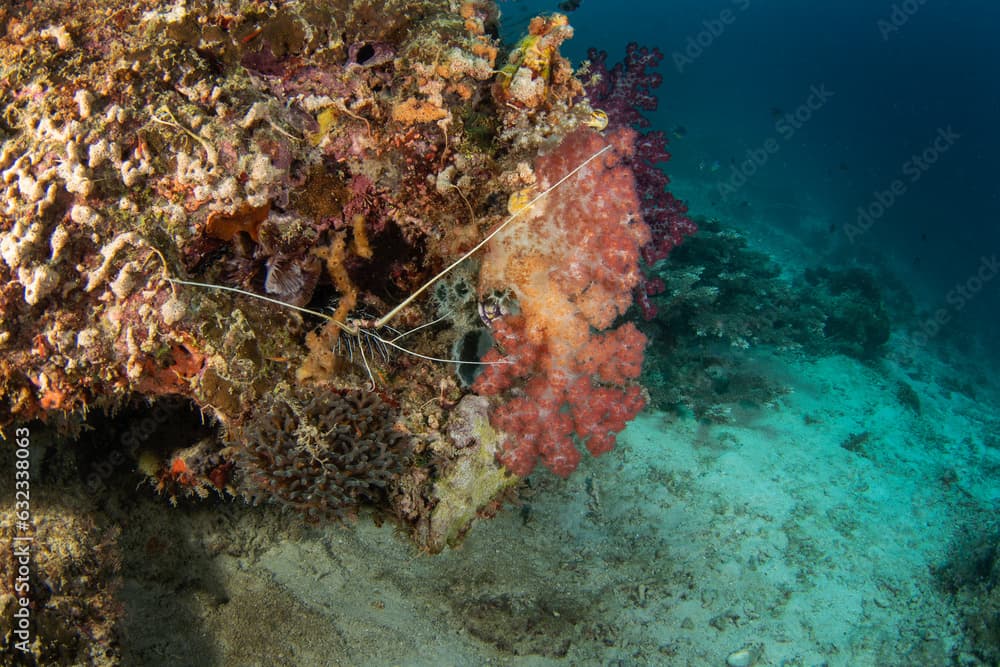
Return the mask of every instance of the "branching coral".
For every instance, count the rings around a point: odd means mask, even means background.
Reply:
[[[768,369],[754,368],[740,351],[755,346],[768,346],[780,350],[803,349],[812,354],[845,354],[869,360],[881,354],[889,332],[889,320],[878,283],[871,274],[861,269],[833,270],[828,268],[808,269],[800,276],[784,276],[779,265],[769,256],[751,249],[745,237],[724,228],[718,220],[700,219],[699,233],[672,252],[670,261],[657,267],[657,276],[663,283],[663,293],[653,298],[660,314],[642,328],[658,342],[649,355],[645,378],[652,399],[658,407],[683,407],[702,419],[729,420],[735,405],[770,405],[785,389]]]
[[[293,394],[271,397],[261,406],[259,414],[243,427],[243,452],[241,459],[249,494],[276,501],[303,514],[308,520],[343,519],[354,514],[360,504],[384,501],[388,487],[401,471],[409,446],[405,434],[396,428],[396,411],[376,394],[359,390],[331,391]]]

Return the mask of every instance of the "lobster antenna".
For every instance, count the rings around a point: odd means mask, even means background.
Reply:
[[[484,366],[501,365],[513,363],[511,360],[503,359],[492,361],[482,361],[460,360],[435,357],[416,352],[408,349],[394,342],[402,336],[389,340],[380,337],[376,334],[365,329],[359,329],[358,333],[370,336],[375,338],[384,344],[414,357],[434,362],[464,365],[480,365]],[[401,335],[407,335],[412,332],[408,332]]]
[[[402,352],[415,357],[435,362],[474,365],[495,365],[509,362],[505,360],[501,360],[489,362],[481,362],[440,358],[422,354],[408,349],[394,342],[420,329],[440,322],[443,318],[427,323],[390,340],[384,338],[373,332],[363,328],[342,323],[334,319],[328,314],[301,307],[270,297],[229,286],[165,277],[168,282],[175,284],[193,286],[213,290],[227,291],[268,302],[327,320],[334,323],[343,331],[349,335],[354,336],[366,335]],[[367,369],[367,360],[362,354]]]
[[[351,333],[353,330],[346,325],[334,319],[328,314],[301,307],[276,299],[237,288],[229,286],[178,279],[176,278],[164,277],[170,283],[231,292],[251,297],[268,302],[303,313],[308,314],[333,322],[340,328],[346,332]]]

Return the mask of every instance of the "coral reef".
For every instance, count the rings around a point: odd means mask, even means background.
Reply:
[[[699,339],[712,339],[736,348],[746,348],[755,344],[767,344],[783,347],[797,346],[808,330],[820,335],[823,323],[820,313],[810,313],[811,319],[798,314],[794,291],[782,274],[780,266],[766,255],[749,248],[746,238],[737,232],[727,229],[717,220],[699,220],[699,233],[674,252],[669,262],[659,267],[655,277],[663,283],[663,292],[652,299],[659,312],[655,325],[680,346],[697,345]]]
[[[409,448],[405,434],[396,428],[396,411],[375,393],[358,390],[306,392],[286,389],[262,402],[258,413],[243,425],[241,441],[246,443],[239,456],[242,474],[248,478],[244,486],[253,498],[273,500],[303,514],[307,520],[333,519],[340,520],[352,516],[361,502],[371,505],[385,503],[390,486],[402,471]]]
[[[834,269],[821,267],[804,271],[804,283],[799,294],[804,303],[804,308],[812,307],[824,313],[823,335],[813,345],[821,353],[839,353],[862,359],[874,359],[880,357],[889,338],[891,327],[890,320],[878,282],[870,272],[862,268]]]
[[[554,100],[571,98],[579,93],[579,85],[574,78],[570,63],[558,54],[559,45],[574,34],[566,16],[558,14],[545,17],[534,17],[528,25],[528,35],[521,40],[510,53],[507,65],[501,69],[493,88],[493,95],[500,103],[529,108],[537,108]]]
[[[960,528],[958,535],[949,546],[947,560],[932,569],[941,589],[953,599],[953,603],[962,620],[967,639],[969,652],[984,664],[996,664],[1000,659],[1000,529],[993,514],[983,515],[974,512]]]
[[[487,0],[296,0],[280,3],[82,1],[69,10],[58,0],[0,7],[0,332],[0,433],[30,423],[59,434],[53,447],[73,452],[88,490],[102,498],[131,469],[149,483],[133,493],[157,492],[176,505],[218,497],[270,501],[299,511],[306,521],[346,519],[371,506],[394,517],[429,552],[458,543],[476,518],[493,515],[539,457],[560,476],[575,468],[581,445],[599,455],[646,401],[638,379],[646,339],[633,325],[619,323],[643,282],[641,256],[655,239],[642,219],[665,194],[663,177],[654,174],[658,135],[637,136],[621,108],[598,109],[559,46],[574,33],[565,16],[538,17],[502,65],[495,4]],[[487,248],[398,312],[392,309],[508,220]]]
[[[652,298],[661,311],[657,321],[673,338],[692,343],[699,338],[715,339],[738,348],[765,343],[781,348],[803,348],[814,354],[844,354],[864,359],[877,357],[888,338],[889,320],[876,279],[866,270],[857,268],[839,269],[824,267],[806,270],[800,275],[784,276],[780,266],[765,254],[750,249],[745,238],[737,232],[724,229],[718,220],[699,220],[700,232],[673,253],[670,262],[659,267],[655,276],[664,284],[663,293]]]
[[[466,147],[463,116],[471,114],[488,87],[497,47],[486,31],[496,12],[489,3],[466,3],[459,13],[444,3],[411,1],[353,3],[296,2],[270,9],[207,3],[197,9],[163,4],[84,6],[63,17],[56,2],[6,9],[5,20],[13,26],[0,45],[6,63],[2,96],[5,118],[0,157],[4,204],[0,229],[4,364],[0,423],[70,415],[91,407],[112,409],[132,395],[186,395],[231,423],[286,371],[268,360],[301,365],[302,320],[276,308],[239,307],[233,299],[169,285],[164,277],[183,276],[250,289],[299,306],[332,295],[376,310],[409,290],[480,231],[466,204],[489,194],[472,192],[472,179],[489,184],[490,154]],[[327,363],[318,375],[342,371]],[[84,29],[93,13],[100,28]],[[54,70],[61,72],[56,85],[47,84]],[[34,26],[50,26],[60,39]]]
[[[121,551],[117,542],[122,528],[95,512],[95,498],[76,481],[72,452],[59,450],[56,431],[35,426],[31,431],[31,446],[36,460],[45,459],[44,467],[35,465],[30,497],[33,528],[27,535],[13,510],[0,513],[0,623],[0,663],[7,665],[120,665],[118,625],[124,610],[118,596],[121,586]],[[4,475],[0,482],[0,496],[9,507],[14,508],[14,475]],[[14,449],[0,448],[0,469],[14,471]],[[24,628],[18,609],[30,609],[28,639],[12,630]],[[51,483],[44,486],[39,483],[42,471]],[[27,644],[27,652],[15,646],[22,641]]]
[[[736,405],[768,406],[786,391],[766,370],[751,368],[740,352],[754,346],[769,346],[783,352],[798,350],[814,355],[844,354],[868,361],[879,357],[889,336],[889,321],[879,287],[870,273],[861,269],[810,268],[800,275],[784,275],[779,265],[767,255],[751,249],[742,234],[724,228],[718,220],[698,220],[699,232],[671,253],[670,261],[657,266],[653,277],[663,285],[662,293],[650,297],[658,316],[641,328],[657,344],[651,347],[644,378],[654,404],[663,408],[686,408],[698,417],[715,421],[729,421]]]
[[[37,664],[53,665],[70,664],[117,664],[117,623],[121,614],[120,603],[116,601],[118,559],[116,542],[117,528],[96,526],[93,518],[82,512],[70,512],[54,509],[36,514],[35,543],[45,546],[32,550],[32,617],[37,620],[31,636],[38,639],[29,643]],[[0,653],[5,664],[15,664],[26,655],[13,647],[13,616],[18,605],[14,594],[6,591],[0,595]],[[19,546],[13,542],[13,521],[5,518],[0,523],[0,576],[6,582],[16,580],[11,567],[18,562],[13,551]],[[81,509],[88,506],[81,498],[74,498]]]
[[[641,254],[653,238],[642,219],[666,182],[653,172],[657,136],[637,137],[618,107],[598,110],[559,47],[574,31],[562,15],[536,19],[502,66],[495,5],[487,0],[294,0],[282,3],[94,1],[45,0],[0,7],[0,297],[0,436],[24,424],[53,436],[48,450],[76,478],[33,478],[32,497],[61,499],[37,510],[31,600],[37,618],[32,647],[39,664],[117,664],[117,532],[101,527],[96,502],[154,491],[175,505],[237,499],[278,504],[306,522],[342,521],[373,507],[377,521],[391,516],[427,552],[458,544],[476,519],[495,515],[539,458],[558,475],[568,475],[580,458],[577,443],[600,455],[646,400],[638,379],[646,339],[632,324],[619,325],[642,281]],[[488,246],[399,312],[391,310],[513,214],[515,218]],[[11,596],[0,599],[0,622],[10,629]],[[541,199],[536,197],[578,166],[581,171]],[[70,488],[90,493],[70,509]],[[152,537],[143,550],[166,548]],[[0,527],[8,546],[10,522]]]
[[[51,445],[95,501],[156,492],[173,506],[243,498],[285,506],[305,522],[345,520],[373,507],[377,521],[388,515],[431,553],[460,542],[476,518],[494,515],[539,458],[559,476],[575,469],[582,447],[600,455],[646,400],[638,380],[646,339],[633,324],[620,324],[635,295],[649,294],[641,269],[643,253],[660,256],[688,231],[656,208],[673,206],[654,162],[664,158],[662,134],[636,135],[626,108],[603,96],[600,109],[559,47],[574,31],[562,14],[536,19],[502,65],[497,8],[490,0],[292,0],[280,3],[90,1],[43,0],[0,6],[0,350],[0,436],[23,425],[54,435]],[[114,664],[116,536],[89,519],[93,506],[82,501],[76,509],[40,508],[35,538],[61,554],[36,551],[36,569],[50,584],[33,588],[31,605],[42,613],[33,648],[45,664]],[[486,249],[422,292],[428,281],[499,228]],[[46,477],[32,481],[40,498],[58,496],[70,483]]]

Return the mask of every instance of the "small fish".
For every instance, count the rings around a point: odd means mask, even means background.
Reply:
[[[570,12],[578,9],[582,2],[582,0],[565,0],[557,5],[560,10],[566,12]]]
[[[508,199],[508,213],[514,215],[526,207],[538,193],[533,187],[528,187],[511,193]]]
[[[718,171],[721,167],[721,163],[717,160],[712,160],[710,161],[703,159],[699,161],[699,162],[697,167],[699,171],[707,171],[710,173],[714,173]]]
[[[671,129],[671,133],[674,137],[678,139],[682,139],[687,136],[688,129],[682,125],[676,125]]]
[[[603,131],[607,126],[609,121],[607,113],[599,109],[594,109],[590,116],[586,121],[587,125],[599,131]]]

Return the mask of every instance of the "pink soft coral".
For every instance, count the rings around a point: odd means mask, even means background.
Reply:
[[[544,189],[611,142],[612,148],[534,206],[524,217],[493,240],[483,261],[480,278],[480,294],[511,289],[517,297],[520,313],[493,321],[493,335],[503,353],[492,351],[485,360],[507,362],[489,366],[473,386],[482,395],[505,394],[506,401],[491,413],[492,424],[509,435],[499,460],[518,475],[528,475],[539,459],[557,475],[567,476],[581,460],[574,436],[595,455],[611,450],[617,433],[644,405],[642,390],[635,382],[641,368],[646,338],[631,323],[611,330],[614,321],[628,309],[640,278],[640,249],[650,240],[649,230],[641,220],[632,172],[624,163],[634,144],[635,132],[623,128],[604,137],[587,129],[573,132],[556,149],[536,160],[535,173]]]
[[[508,361],[488,367],[473,386],[480,394],[493,395],[519,384],[513,398],[498,406],[491,415],[493,425],[510,435],[500,454],[500,461],[516,474],[523,476],[531,472],[539,458],[555,474],[565,477],[577,467],[581,456],[573,441],[573,434],[596,456],[611,450],[618,434],[645,404],[642,388],[634,382],[641,369],[645,338],[631,322],[611,331],[593,334],[570,365],[558,368],[550,367],[551,358],[544,355],[545,347],[532,344],[525,333],[516,329],[525,326],[524,318],[513,316],[495,323],[505,342],[505,357],[494,351],[485,357],[487,361]]]

